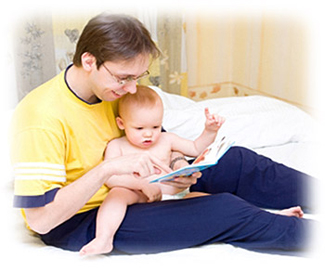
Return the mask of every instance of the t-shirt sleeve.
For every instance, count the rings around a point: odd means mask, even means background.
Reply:
[[[52,131],[41,128],[30,128],[12,135],[11,143],[11,156],[14,169],[15,180],[14,183],[14,206],[21,208],[30,208],[41,207],[53,201],[57,192],[66,182],[65,154],[64,149],[64,137]]]

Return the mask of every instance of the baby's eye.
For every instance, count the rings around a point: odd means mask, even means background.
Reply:
[[[142,130],[144,128],[142,127],[136,127],[136,130]]]
[[[157,129],[161,128],[159,127],[161,126],[155,126],[152,128]]]

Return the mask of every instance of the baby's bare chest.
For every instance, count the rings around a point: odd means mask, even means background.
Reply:
[[[121,150],[123,155],[138,153],[142,153],[146,152],[149,153],[165,163],[165,164],[169,165],[171,160],[170,161],[171,153],[171,145],[166,141],[162,140],[157,143],[146,149],[144,149],[130,145]]]

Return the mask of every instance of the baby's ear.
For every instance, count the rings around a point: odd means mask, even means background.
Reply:
[[[124,130],[125,129],[123,119],[119,117],[116,117],[117,127],[118,125],[119,129]]]

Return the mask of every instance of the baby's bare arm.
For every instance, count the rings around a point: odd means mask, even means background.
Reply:
[[[201,134],[197,139],[193,141],[186,139],[180,137],[174,134],[169,133],[169,137],[172,144],[172,150],[180,152],[188,156],[196,157],[203,152],[205,148],[209,146],[214,141],[216,137],[218,132],[225,120],[224,118],[216,114],[210,114],[208,108],[206,108],[205,111],[206,120],[205,124],[205,128]]]

